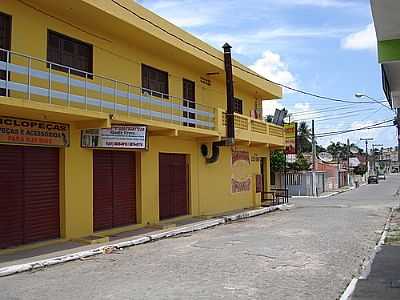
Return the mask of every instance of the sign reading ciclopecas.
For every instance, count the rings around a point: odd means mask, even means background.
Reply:
[[[17,144],[34,145],[58,147],[69,147],[69,125],[67,124],[43,121],[14,118],[10,117],[0,117],[0,143],[7,144]]]
[[[284,125],[285,135],[285,153],[288,154],[297,154],[297,143],[296,145],[297,137],[297,123],[290,123]]]
[[[81,146],[84,148],[111,148],[120,149],[143,150],[148,150],[147,131],[147,126],[139,125],[114,125],[110,128],[106,128],[88,129],[82,130],[81,139]]]

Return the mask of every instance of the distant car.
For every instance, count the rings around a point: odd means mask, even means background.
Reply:
[[[368,184],[378,184],[378,177],[376,176],[369,176],[368,179]]]
[[[379,174],[378,176],[378,180],[386,180],[386,178],[385,174]]]

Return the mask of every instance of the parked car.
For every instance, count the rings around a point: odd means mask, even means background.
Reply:
[[[386,180],[386,178],[385,174],[379,174],[378,176],[378,180]]]
[[[368,184],[378,184],[378,176],[372,175],[374,176],[369,176],[368,179]]]

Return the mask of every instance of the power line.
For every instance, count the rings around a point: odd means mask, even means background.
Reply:
[[[318,114],[321,112],[330,111],[334,109],[335,110],[340,110],[353,109],[354,106],[351,104],[346,104],[348,105],[336,107],[334,106],[318,109],[312,110],[308,110],[297,112],[291,113],[292,116],[314,114]]]
[[[320,116],[316,118],[308,117],[310,118],[304,119],[295,119],[296,122],[302,122],[311,121],[313,120],[323,122],[321,121],[340,119],[347,118],[356,116],[361,112],[368,112],[372,110],[370,109],[365,109],[361,110],[358,110],[340,114],[342,115],[335,115],[335,117],[331,117],[325,118],[328,116]]]
[[[305,113],[301,115],[296,115],[295,114],[294,119],[299,118],[320,118],[326,116],[331,116],[333,111],[334,112],[335,112],[344,110],[343,114],[352,113],[354,113],[358,111],[370,111],[374,108],[370,108],[361,110],[354,110],[354,107],[349,107],[351,108],[342,108],[325,110],[317,111],[313,112]],[[352,110],[350,111],[347,110]]]
[[[392,127],[396,125],[390,125],[382,126],[380,125],[386,124],[390,122],[393,122],[392,118],[391,120],[389,120],[378,123],[363,127],[349,130],[347,130],[332,132],[321,133],[316,135],[318,137],[325,137],[334,135],[338,135],[356,131],[366,130],[373,129],[381,128]]]
[[[302,90],[280,83],[273,81],[262,76],[254,72],[237,65],[233,64],[233,67],[242,71],[246,73],[254,76],[271,83],[295,92],[312,97],[325,100],[336,102],[357,104],[376,103],[372,101],[367,102],[361,101],[355,101],[345,100],[337,98],[324,96],[314,93]],[[157,28],[163,32],[192,47],[199,51],[220,61],[224,63],[223,59],[198,46],[171,32],[167,30],[161,26],[146,18],[142,16],[115,0],[110,0],[116,5],[134,15],[141,20],[146,22]]]

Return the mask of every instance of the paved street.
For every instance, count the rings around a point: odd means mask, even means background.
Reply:
[[[289,211],[274,213],[192,234],[143,245],[112,254],[52,267],[45,270],[17,275],[0,279],[0,299],[7,299],[337,299],[353,276],[358,274],[361,262],[373,249],[387,218],[388,208],[397,204],[394,195],[400,184],[400,177],[391,177],[377,185],[372,185],[330,198],[316,200],[306,199],[294,199],[295,207]]]

